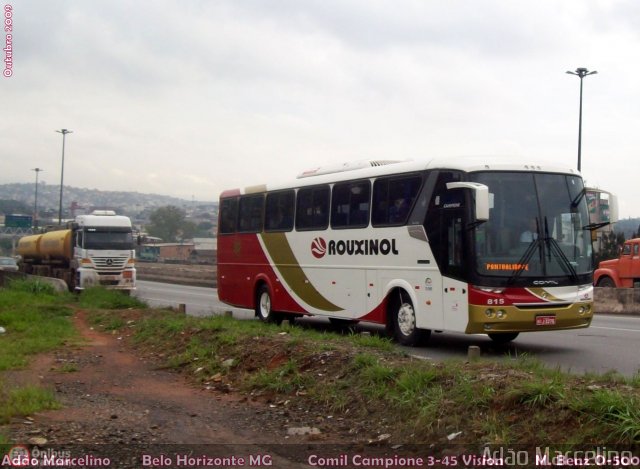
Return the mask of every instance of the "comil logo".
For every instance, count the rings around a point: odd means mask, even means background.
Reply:
[[[313,240],[311,246],[311,251],[314,257],[319,259],[325,256],[327,248],[327,244],[323,238],[318,237]]]

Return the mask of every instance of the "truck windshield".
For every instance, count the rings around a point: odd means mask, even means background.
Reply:
[[[472,175],[472,180],[489,186],[490,198],[490,219],[475,228],[476,274],[482,277],[504,277],[508,279],[551,277],[578,280],[580,276],[590,275],[593,269],[591,238],[590,233],[585,227],[590,224],[585,197],[581,197],[584,189],[581,177],[558,174],[513,172],[509,173],[482,172]]]
[[[97,229],[86,229],[84,236],[84,249],[113,249],[130,250],[134,248],[132,233],[131,231],[121,231]]]

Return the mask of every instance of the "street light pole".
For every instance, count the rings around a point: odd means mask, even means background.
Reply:
[[[578,171],[581,171],[581,147],[582,125],[582,107],[583,85],[583,78],[586,76],[596,74],[599,72],[595,71],[590,71],[586,68],[577,68],[575,72],[569,71],[565,73],[575,75],[580,78],[580,90],[579,113],[579,125],[578,148],[578,158],[577,167]]]
[[[32,170],[36,172],[35,192],[34,213],[34,228],[37,229],[38,227],[38,180],[39,172],[44,171],[43,169],[37,167],[33,169]]]
[[[59,225],[61,225],[62,215],[63,188],[64,172],[64,166],[65,144],[65,138],[67,133],[72,133],[72,131],[66,129],[56,130],[56,132],[63,134],[62,155],[62,159],[61,178],[60,189],[59,212]]]

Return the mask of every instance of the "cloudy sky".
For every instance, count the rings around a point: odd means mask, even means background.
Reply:
[[[68,128],[64,184],[103,190],[131,190],[213,201],[223,189],[293,178],[301,171],[323,164],[374,158],[454,158],[460,155],[511,155],[519,161],[551,160],[574,168],[577,164],[579,78],[564,73],[582,66],[599,73],[584,79],[582,171],[587,183],[619,194],[621,217],[640,216],[637,164],[640,138],[640,3],[635,0],[386,0],[184,0],[108,0],[5,0],[12,8],[13,76],[0,76],[0,183],[35,181],[33,167],[43,168],[40,178],[50,184],[59,184],[62,138],[55,129]]]

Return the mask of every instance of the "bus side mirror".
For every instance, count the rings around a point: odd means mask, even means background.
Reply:
[[[447,189],[458,189],[458,188],[474,190],[475,208],[475,222],[484,222],[489,220],[490,199],[488,186],[479,183],[471,182],[450,182],[446,184]]]

